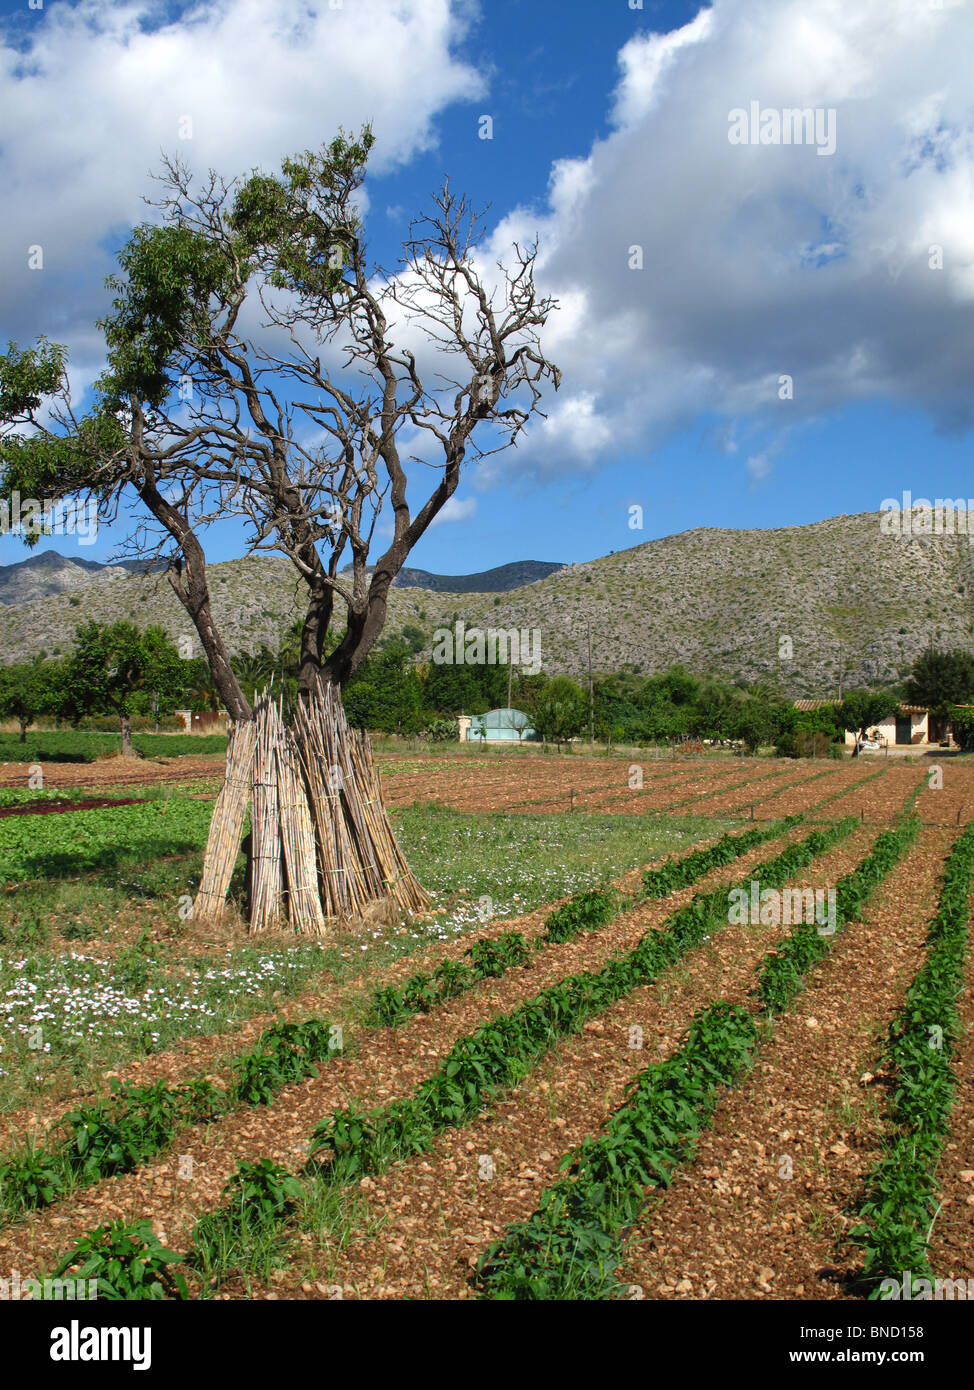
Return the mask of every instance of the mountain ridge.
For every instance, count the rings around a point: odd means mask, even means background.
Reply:
[[[587,675],[589,628],[594,672],[655,672],[679,661],[698,674],[743,681],[770,680],[792,697],[833,695],[842,688],[900,680],[926,645],[974,649],[974,548],[966,536],[890,536],[881,529],[881,513],[860,513],[799,526],[764,529],[697,528],[588,561],[553,569],[546,576],[504,591],[443,591],[404,585],[391,590],[386,635],[418,627],[428,636],[419,660],[430,660],[433,629],[461,621],[470,626],[539,630],[542,666],[549,674]],[[0,606],[0,662],[26,660],[42,649],[52,656],[67,650],[79,620],[127,617],[141,626],[161,622],[174,638],[195,634],[163,575],[133,575],[123,570],[109,576],[89,571],[85,582],[46,597]],[[283,557],[250,557],[209,566],[214,615],[231,651],[252,650],[264,640],[274,649],[282,631],[298,614],[298,580]]]

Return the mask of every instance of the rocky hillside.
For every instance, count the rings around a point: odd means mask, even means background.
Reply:
[[[832,695],[838,687],[898,680],[926,644],[974,647],[974,547],[966,537],[892,538],[881,534],[878,514],[838,517],[808,526],[767,530],[696,529],[556,572],[506,592],[440,592],[402,585],[392,591],[387,633],[411,624],[427,631],[462,620],[469,626],[538,629],[544,669],[580,675],[586,668],[589,627],[594,671],[657,671],[679,660],[695,671],[735,679],[772,678],[791,695]],[[163,623],[174,637],[193,634],[164,577],[101,570],[65,591],[0,607],[0,660],[24,660],[42,649],[53,655],[69,649],[75,624],[86,618]],[[277,642],[280,631],[298,614],[294,575],[284,560],[249,558],[211,566],[215,615],[234,651]]]

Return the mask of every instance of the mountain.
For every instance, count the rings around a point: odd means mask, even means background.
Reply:
[[[462,576],[448,576],[433,574],[423,570],[404,567],[394,581],[395,587],[413,587],[435,592],[464,593],[489,593],[508,592],[545,578],[565,567],[557,563],[534,561],[519,561],[496,567],[480,573]]]
[[[97,580],[123,579],[132,574],[145,571],[145,562],[131,560],[115,562],[108,565],[80,558],[68,558],[54,551],[45,551],[31,555],[22,561],[0,567],[0,605],[22,603],[81,588]]]
[[[433,629],[463,620],[467,626],[538,629],[544,669],[579,676],[586,670],[590,628],[594,671],[658,671],[679,660],[695,672],[735,680],[771,679],[793,696],[832,695],[842,686],[889,683],[900,678],[927,644],[974,649],[974,548],[967,536],[893,537],[882,534],[879,514],[867,513],[801,526],[767,530],[697,529],[646,543],[590,562],[563,567],[515,588],[447,591],[404,584],[391,590],[386,633],[392,636],[408,624],[429,634],[424,659],[429,659]],[[65,561],[79,572],[62,571],[58,589],[0,606],[0,661],[26,660],[42,649],[52,656],[69,649],[75,624],[87,618],[162,623],[174,637],[195,634],[163,575],[137,576],[118,566],[90,568],[91,562]],[[294,573],[284,559],[250,557],[209,567],[215,617],[232,651],[253,650],[262,640],[275,647],[281,632],[298,614]],[[512,569],[534,574],[538,562],[525,562],[480,575],[481,584]]]
[[[45,551],[0,568],[0,605],[20,603],[78,589],[96,580],[111,580],[146,572],[146,562],[138,560],[122,560],[106,564],[79,558],[70,558],[53,551]],[[461,576],[444,576],[418,569],[404,567],[394,582],[394,586],[420,588],[435,592],[466,593],[506,592],[550,575],[564,567],[558,563],[535,561],[518,561],[478,573]],[[165,570],[165,562],[158,562],[150,568],[154,571]]]

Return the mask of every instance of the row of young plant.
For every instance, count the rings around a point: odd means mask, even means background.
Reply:
[[[578,973],[540,991],[534,998],[491,1020],[455,1043],[436,1073],[418,1086],[412,1097],[370,1110],[348,1105],[318,1123],[313,1133],[308,1171],[322,1181],[343,1185],[386,1169],[391,1163],[427,1150],[439,1129],[465,1124],[495,1092],[518,1084],[563,1035],[581,1030],[584,1024],[636,988],[647,983],[712,934],[727,926],[727,888],[699,895],[672,915],[662,927],[647,930],[634,948],[609,960],[599,971]],[[850,819],[790,845],[756,871],[767,886],[778,887],[852,831],[856,822]]]
[[[611,1117],[602,1134],[589,1138],[561,1162],[567,1175],[544,1192],[536,1212],[526,1221],[513,1224],[481,1257],[474,1278],[483,1298],[524,1300],[605,1299],[617,1296],[622,1287],[614,1274],[623,1256],[625,1229],[640,1216],[648,1189],[668,1186],[674,1170],[694,1158],[696,1136],[708,1123],[722,1095],[742,1077],[769,1033],[774,1016],[786,1009],[803,987],[808,968],[830,951],[833,937],[805,922],[764,957],[750,1009],[719,1000],[694,1016],[684,1044],[663,1062],[651,1065],[634,1078],[628,1099]],[[878,837],[870,854],[837,884],[836,927],[853,919],[917,834],[918,822],[912,819]]]
[[[111,1096],[64,1114],[57,1129],[67,1132],[65,1139],[41,1146],[30,1146],[0,1162],[0,1215],[7,1217],[48,1205],[101,1179],[129,1172],[170,1145],[180,1128],[214,1120],[241,1106],[267,1105],[282,1088],[317,1074],[317,1064],[330,1058],[342,1045],[341,1032],[326,1021],[312,1018],[301,1023],[280,1023],[262,1032],[252,1050],[235,1059],[230,1084],[224,1089],[201,1077],[174,1087],[163,1081],[140,1086],[114,1084]]]
[[[225,1189],[225,1205],[200,1219],[183,1263],[211,1281],[242,1265],[256,1245],[265,1247],[273,1232],[292,1215],[301,1191],[307,1201],[309,1188],[338,1192],[365,1176],[386,1170],[394,1162],[427,1151],[442,1128],[464,1124],[498,1091],[519,1083],[557,1042],[635,988],[646,983],[727,924],[727,889],[699,895],[672,915],[661,928],[648,930],[634,949],[609,961],[601,970],[571,976],[458,1040],[435,1074],[419,1085],[411,1097],[372,1109],[351,1105],[335,1110],[314,1129],[302,1185],[275,1163],[241,1164]],[[121,1221],[96,1229],[60,1261],[57,1271],[78,1270],[78,1277],[99,1279],[102,1298],[184,1297],[185,1285],[170,1266],[180,1258],[162,1248],[142,1222],[135,1227]],[[791,845],[755,870],[768,887],[780,886],[856,828],[852,817]],[[120,1263],[122,1251],[132,1251],[137,1270],[130,1272]]]
[[[0,1163],[0,1214],[8,1215],[49,1205],[80,1187],[126,1172],[168,1147],[177,1131],[185,1126],[217,1119],[239,1106],[270,1102],[280,1089],[316,1073],[315,1064],[334,1052],[334,1026],[313,1018],[302,1024],[282,1024],[263,1032],[253,1050],[237,1059],[230,1087],[226,1091],[201,1078],[173,1088],[162,1082],[139,1087],[113,1084],[113,1096],[65,1114],[58,1128],[67,1131],[67,1139],[45,1147],[31,1146]],[[509,932],[496,939],[481,938],[468,949],[469,963],[445,961],[431,973],[414,975],[403,987],[382,987],[373,994],[370,1021],[380,1026],[397,1024],[467,990],[484,978],[497,977],[531,959],[531,948],[519,933]],[[620,908],[621,895],[599,892],[579,894],[548,917],[548,939],[565,940],[580,930],[594,928]],[[760,832],[725,836],[708,850],[691,852],[683,878],[687,882],[798,823],[797,817]],[[681,860],[671,858],[664,867],[679,872]]]
[[[895,1087],[885,1115],[886,1134],[882,1156],[869,1174],[851,1238],[863,1251],[862,1285],[872,1300],[891,1297],[890,1285],[883,1289],[883,1280],[892,1279],[901,1298],[903,1279],[911,1277],[911,1296],[923,1292],[917,1280],[934,1278],[928,1255],[928,1244],[937,1209],[936,1168],[949,1131],[950,1113],[958,1080],[952,1064],[961,1030],[957,1001],[962,988],[968,944],[969,902],[974,871],[974,829],[971,825],[956,841],[945,866],[937,909],[927,935],[925,960],[910,986],[901,1009],[891,1025],[880,1068],[895,1079]]]
[[[583,932],[594,931],[646,898],[663,898],[690,885],[714,869],[733,862],[761,844],[787,833],[801,822],[802,816],[793,816],[742,832],[727,833],[713,844],[679,857],[670,857],[658,868],[644,871],[641,891],[627,896],[609,887],[579,892],[548,916],[543,936],[530,943],[518,932],[510,931],[497,938],[480,938],[465,953],[469,961],[444,961],[432,971],[415,973],[401,985],[380,986],[373,991],[365,1021],[373,1026],[399,1026],[417,1013],[428,1013],[438,1005],[465,992],[485,978],[501,978],[509,969],[528,964],[534,954],[549,944],[571,941]]]

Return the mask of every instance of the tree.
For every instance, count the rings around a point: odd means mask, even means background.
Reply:
[[[951,711],[951,726],[954,739],[963,752],[974,752],[974,709],[968,708],[956,708]]]
[[[45,661],[39,654],[31,663],[20,663],[0,668],[0,716],[17,718],[20,728],[20,743],[26,742],[27,731],[39,715],[57,713],[62,699],[60,674],[61,663]]]
[[[969,703],[974,697],[974,655],[962,650],[941,651],[930,647],[917,658],[907,683],[908,698],[913,703],[926,706],[935,717],[942,718],[948,716],[951,706]]]
[[[742,741],[745,751],[755,755],[764,744],[774,743],[778,727],[774,708],[770,702],[758,695],[750,695],[738,708],[732,725],[734,736]]]
[[[556,676],[535,695],[531,703],[532,720],[535,730],[545,741],[554,740],[559,746],[578,736],[587,725],[589,712],[587,695],[567,676]]]
[[[390,733],[414,734],[423,727],[425,720],[422,706],[423,692],[416,668],[412,664],[408,647],[403,643],[397,641],[386,644],[361,666],[346,688],[344,697],[347,716],[354,726]]]
[[[212,615],[203,542],[209,523],[237,516],[245,526],[247,552],[276,551],[289,559],[304,594],[297,687],[303,702],[330,688],[335,719],[340,719],[340,692],[382,634],[391,584],[412,550],[459,487],[463,465],[514,444],[541,405],[544,384],[559,385],[560,373],[542,352],[539,336],[555,302],[538,294],[533,279],[538,246],[513,246],[507,263],[488,268],[481,261],[482,220],[445,183],[427,216],[413,222],[395,275],[370,264],[357,207],[373,136],[366,127],[356,139],[342,134],[320,149],[284,160],[278,176],[257,171],[233,184],[211,172],[199,189],[179,160],[165,160],[156,223],[140,225],[120,253],[113,311],[102,321],[109,357],[89,415],[77,418],[68,395],[65,350],[45,344],[0,358],[0,462],[4,494],[94,497],[106,515],[134,493],[146,516],[131,545],[143,558],[166,556],[168,581],[194,624],[224,705],[236,722],[253,716]],[[392,535],[369,564],[379,512],[389,503]],[[329,652],[325,640],[335,612],[344,617],[343,635]],[[345,815],[350,803],[331,798],[329,814]],[[417,452],[404,460],[400,446],[405,433]]]
[[[861,737],[871,728],[898,711],[900,702],[892,691],[873,691],[862,689],[847,692],[841,704],[833,708],[837,729],[854,731]]]
[[[150,627],[142,632],[132,623],[123,620],[108,627],[92,621],[77,628],[75,648],[65,663],[64,682],[65,698],[76,715],[113,712],[120,718],[123,756],[137,756],[131,740],[131,717],[147,710],[154,695],[159,695],[159,710],[168,713],[174,708],[184,689],[184,664],[178,650],[161,627]]]

